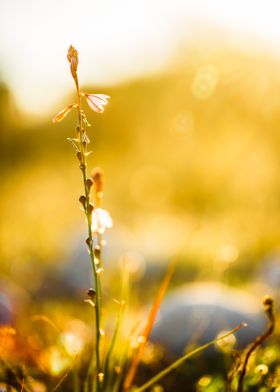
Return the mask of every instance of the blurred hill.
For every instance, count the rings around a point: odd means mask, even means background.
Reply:
[[[264,256],[279,247],[280,185],[278,173],[280,152],[279,134],[280,112],[280,83],[279,62],[263,54],[246,54],[228,49],[204,52],[189,51],[187,59],[171,66],[169,71],[105,89],[85,87],[83,91],[110,94],[111,100],[103,115],[97,115],[86,109],[92,127],[89,131],[93,152],[90,158],[91,167],[101,166],[106,173],[105,208],[111,211],[115,224],[113,233],[123,241],[124,250],[131,249],[156,260],[166,259],[179,250],[191,263],[206,267],[205,273],[222,270],[224,265],[246,272]],[[1,151],[1,219],[0,244],[1,268],[20,279],[24,267],[27,281],[32,275],[32,268],[39,263],[47,263],[62,259],[71,249],[71,240],[83,230],[83,220],[77,201],[81,191],[80,176],[72,148],[65,138],[74,135],[75,113],[71,113],[62,123],[54,125],[51,120],[55,113],[50,114],[45,124],[36,124],[20,118],[7,88],[2,85],[0,89]],[[75,99],[69,93],[69,99],[57,107],[57,112]],[[30,266],[26,273],[26,265]]]

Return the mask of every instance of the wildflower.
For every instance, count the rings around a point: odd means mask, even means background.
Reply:
[[[113,226],[113,222],[109,212],[104,209],[100,208],[95,208],[92,214],[92,226],[91,226],[93,234],[97,235],[98,234],[103,234],[107,228],[111,228]]]
[[[104,109],[104,107],[103,106],[108,104],[108,100],[110,99],[110,96],[102,94],[94,94],[80,93],[85,96],[87,100],[87,102],[90,108],[94,111],[98,113],[103,113]]]
[[[77,106],[77,104],[71,104],[69,105],[56,114],[56,115],[53,119],[53,121],[54,123],[62,121],[66,116],[73,108]]]

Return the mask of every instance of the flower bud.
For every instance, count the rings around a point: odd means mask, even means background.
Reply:
[[[94,300],[96,295],[96,292],[93,288],[89,288],[91,289],[88,289],[87,294],[90,299]]]
[[[86,196],[82,195],[79,197],[79,201],[83,206],[85,209],[86,201]]]
[[[86,147],[86,145],[90,143],[90,141],[86,132],[84,132],[86,131],[82,129],[81,134],[81,138],[83,146]]]
[[[89,248],[91,248],[93,244],[93,240],[89,238],[86,239],[86,244],[87,244]]]
[[[78,60],[78,53],[76,49],[71,45],[68,50],[67,57],[68,60],[70,64],[70,67],[71,73],[74,79],[77,80],[77,76]]]
[[[93,180],[90,178],[89,177],[86,181],[86,185],[89,190],[91,188],[93,184]]]
[[[99,246],[96,246],[94,249],[94,256],[98,259],[100,259],[100,256],[101,250]]]
[[[82,154],[79,150],[76,155],[79,161],[81,162],[82,160]]]

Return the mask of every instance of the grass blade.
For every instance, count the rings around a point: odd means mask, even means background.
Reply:
[[[104,380],[103,389],[106,390],[106,386],[108,381],[109,373],[110,362],[112,354],[114,350],[117,338],[123,319],[124,312],[126,303],[129,282],[128,281],[128,274],[126,270],[124,268],[123,273],[122,280],[121,297],[121,301],[119,305],[119,309],[116,323],[114,331],[108,351],[106,356],[104,368]]]
[[[142,392],[160,380],[168,374],[173,370],[175,369],[188,359],[204,350],[213,345],[219,341],[224,339],[244,327],[246,327],[246,323],[242,323],[224,335],[214,340],[213,340],[206,344],[199,347],[184,355],[162,371],[160,372],[140,387],[134,390],[136,391],[133,392]]]
[[[177,260],[175,257],[169,265],[165,275],[162,281],[156,297],[153,305],[148,317],[147,323],[142,334],[143,339],[138,348],[133,359],[124,382],[124,392],[128,391],[132,384],[136,374],[143,352],[146,343],[148,339],[155,321],[156,316],[160,306],[163,298],[167,289],[174,271]]]

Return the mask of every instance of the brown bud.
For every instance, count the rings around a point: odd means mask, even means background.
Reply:
[[[79,161],[81,162],[82,158],[82,154],[79,150],[76,155]]]
[[[79,201],[85,208],[86,200],[86,196],[82,195],[79,197]]]
[[[93,184],[93,180],[90,178],[89,177],[86,181],[87,188],[90,189],[91,188]]]
[[[93,240],[89,238],[86,239],[86,244],[87,244],[89,248],[91,248],[93,244]]]
[[[94,300],[96,295],[96,292],[93,288],[89,288],[91,289],[88,289],[87,294],[90,299]]]
[[[90,213],[92,213],[94,209],[94,206],[91,202],[89,205],[89,209]]]
[[[70,46],[68,49],[67,58],[70,64],[72,60],[72,58],[76,58],[77,62],[78,60],[78,53],[76,49],[71,45]]]
[[[100,257],[100,255],[101,251],[99,246],[96,246],[94,249],[94,255],[98,260]]]
[[[104,173],[102,169],[100,168],[95,168],[92,173],[92,175],[91,177],[93,181],[94,187],[94,189],[97,195],[100,194],[98,195],[102,194],[104,186]]]

